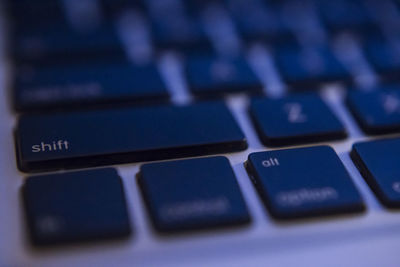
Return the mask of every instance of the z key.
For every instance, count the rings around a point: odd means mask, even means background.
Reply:
[[[310,93],[305,95],[299,95],[278,99],[254,99],[251,104],[250,109],[250,113],[260,138],[264,145],[269,146],[278,146],[291,145],[316,142],[329,140],[342,139],[347,136],[345,129],[326,104],[316,95]]]

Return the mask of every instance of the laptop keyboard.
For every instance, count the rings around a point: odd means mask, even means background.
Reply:
[[[400,4],[396,1],[353,0],[293,1],[243,0],[210,1],[150,0],[144,1],[110,0],[59,1],[41,0],[32,5],[29,0],[6,1],[9,27],[9,54],[13,62],[12,94],[13,109],[18,115],[14,136],[18,169],[25,173],[43,173],[26,179],[23,188],[26,222],[31,243],[40,246],[126,237],[135,232],[135,217],[129,215],[126,206],[130,200],[114,168],[78,171],[74,169],[124,164],[137,166],[136,179],[152,228],[163,234],[184,233],[212,228],[238,227],[246,228],[252,220],[241,186],[226,156],[242,155],[241,163],[266,207],[266,213],[278,221],[312,217],[340,215],[365,211],[369,207],[334,149],[312,143],[340,144],[358,138],[366,141],[354,145],[350,156],[381,204],[391,208],[399,207],[400,185],[397,157],[400,138],[386,136],[370,141],[369,135],[397,134],[400,129],[400,95],[397,83],[400,67]],[[349,126],[363,131],[357,137]],[[302,144],[308,148],[281,148]],[[148,163],[143,162],[171,159],[175,161]]]

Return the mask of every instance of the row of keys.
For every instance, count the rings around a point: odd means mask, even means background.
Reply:
[[[125,58],[125,42],[120,30],[114,22],[98,22],[96,27],[88,27],[83,30],[75,30],[65,22],[47,23],[48,27],[40,27],[18,32],[11,38],[16,44],[12,46],[17,62],[49,62],[57,64],[103,59],[107,60]],[[298,46],[298,41],[284,21],[295,21],[300,19],[290,13],[301,12],[294,2],[283,4],[277,9],[285,9],[284,5],[295,6],[287,9],[292,11],[287,14],[288,18],[284,19],[275,18],[273,4],[270,11],[263,12],[263,3],[257,0],[248,1],[236,0],[228,5],[238,22],[238,29],[244,31],[244,36],[261,36],[262,40],[276,39],[280,42],[276,46],[280,48],[282,44],[281,39],[288,48],[276,53],[279,60],[278,65],[283,66],[283,76],[291,72],[300,75],[298,68],[310,76],[308,65],[319,65],[319,68],[311,68],[311,72],[317,72],[315,79],[328,81],[339,79],[349,80],[349,73],[337,61],[326,48],[321,49],[312,47],[313,54],[308,51],[296,51],[292,46]],[[321,7],[328,18],[322,21],[329,21],[328,25],[334,24],[333,28],[344,29],[346,25],[350,25],[350,30],[357,28],[365,28],[369,33],[365,41],[365,53],[378,73],[396,71],[399,65],[397,40],[396,33],[392,32],[390,37],[375,38],[376,32],[382,35],[380,31],[371,26],[374,19],[366,15],[365,8],[360,7],[362,1],[339,1],[332,4],[328,1],[319,1],[316,5]],[[157,4],[157,0],[148,5],[157,11],[150,12],[152,20],[149,24],[155,28],[155,40],[158,45],[180,51],[188,51],[195,52],[212,50],[211,40],[198,25],[200,21],[191,23],[192,18],[180,18],[184,4],[173,0],[165,4]],[[27,24],[27,13],[29,9],[19,7],[29,4],[22,2],[14,8],[26,11],[21,16],[21,24]],[[136,10],[132,20],[134,25],[139,25],[143,18]],[[294,55],[295,60],[289,62],[299,66],[286,66],[285,54]],[[145,30],[139,30],[131,33],[135,42],[143,37],[137,37]],[[321,63],[310,64],[302,63],[303,59],[309,57]],[[296,76],[287,75],[289,84],[298,84]],[[45,2],[44,8],[56,9],[55,14],[60,12],[59,8],[51,7],[55,4]],[[242,16],[246,11],[256,14],[253,16]],[[310,45],[314,43],[313,39],[308,37]],[[178,9],[178,15],[174,13],[174,9]],[[93,0],[84,0],[88,2],[97,2]],[[143,34],[146,40],[151,38]],[[177,7],[171,10],[170,5]],[[188,25],[197,25],[192,27]],[[303,79],[308,77],[299,77]]]
[[[87,111],[63,112],[51,114],[28,114],[20,116],[15,135],[18,166],[21,171],[32,172],[136,162],[240,151],[247,149],[247,139],[229,110],[223,102],[211,101],[182,106],[165,105],[131,108],[130,107]],[[283,146],[343,139],[347,137],[347,132],[343,125],[321,98],[315,94],[300,94],[278,99],[254,98],[250,104],[249,113],[262,143],[268,146]],[[348,99],[350,108],[366,133],[376,134],[398,132],[399,128],[400,97],[396,91],[376,91],[372,93],[352,92]]]
[[[120,178],[113,168],[29,177],[23,187],[24,205],[32,243],[37,246],[45,246],[73,242],[126,237],[131,233],[131,219],[127,211],[125,195]],[[233,171],[227,158],[219,156],[144,164],[137,175],[137,181],[150,218],[156,231],[164,234],[203,229],[245,225],[252,220]],[[362,212],[365,208],[363,200],[342,163],[332,148],[325,146],[311,147],[251,153],[245,165],[246,169],[270,215],[277,220],[284,220]],[[400,207],[400,170],[396,156],[400,151],[400,139],[396,138],[355,144],[351,153],[352,158],[367,182],[383,204],[391,208]]]
[[[62,108],[106,104],[142,103],[148,101],[156,102],[168,100],[169,96],[162,76],[155,63],[144,63],[140,64],[132,63],[122,58],[104,61],[90,61],[81,55],[77,57],[84,61],[73,64],[57,64],[63,60],[51,65],[25,65],[16,67],[15,75],[12,85],[14,107],[17,111],[22,112],[52,108]],[[263,85],[252,68],[243,56],[231,57],[218,56],[213,53],[202,53],[197,55],[188,56],[183,60],[184,75],[191,93],[197,97],[215,97],[224,94],[242,92],[253,94],[261,94]],[[354,84],[353,77],[346,67],[329,47],[300,47],[293,45],[284,45],[274,51],[274,57],[277,69],[290,91],[309,90],[315,90],[322,84],[333,82],[341,82],[347,84]],[[394,47],[391,52],[384,48],[373,46],[367,55],[378,73],[389,80],[397,79],[397,74],[400,67],[400,60]],[[97,51],[90,46],[90,52]],[[74,55],[69,55],[68,59],[73,59]],[[90,42],[94,39],[87,38]],[[51,56],[54,60],[58,58]]]
[[[71,107],[88,106],[95,106],[107,104],[142,104],[148,102],[168,101],[169,97],[168,91],[160,73],[155,64],[145,64],[137,65],[124,61],[115,62],[59,66],[35,67],[22,67],[18,69],[13,88],[14,100],[14,108],[19,112],[36,111],[51,109],[66,109]],[[207,56],[191,57],[187,63],[186,74],[190,91],[198,97],[210,97],[228,93],[245,92],[256,94],[262,92],[262,84],[248,64],[243,58],[223,58]]]
[[[46,23],[62,23],[71,11],[97,18],[93,13],[99,13],[106,17],[110,13],[113,18],[127,9],[137,9],[141,11],[152,20],[155,33],[162,23],[167,24],[166,28],[178,22],[185,22],[189,25],[199,20],[200,13],[210,5],[219,5],[224,7],[230,14],[240,33],[246,38],[275,38],[285,32],[289,32],[287,20],[295,11],[300,12],[311,11],[320,17],[322,24],[328,29],[333,32],[348,30],[359,32],[367,31],[377,27],[376,15],[380,15],[379,2],[354,0],[349,1],[341,0],[333,2],[328,0],[318,1],[308,1],[304,4],[303,9],[298,7],[296,1],[287,1],[283,2],[258,0],[198,1],[186,1],[172,0],[162,3],[153,0],[141,1],[110,1],[106,0],[94,1],[85,0],[82,4],[66,4],[62,1],[38,1],[36,8],[29,8],[29,1],[20,0],[16,1],[9,1],[9,12],[13,19],[20,23],[25,21],[30,23],[24,27],[40,26]],[[394,9],[400,8],[391,1],[384,1],[386,5],[390,5]],[[185,26],[177,25],[175,29],[185,29]],[[288,8],[290,12],[285,12]],[[243,16],[244,12],[248,16]]]

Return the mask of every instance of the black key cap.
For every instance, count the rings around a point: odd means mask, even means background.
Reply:
[[[276,56],[276,64],[285,82],[294,89],[299,90],[312,90],[322,83],[335,82],[341,81],[346,82],[351,82],[351,76],[342,64],[328,47],[322,47],[296,48],[296,44],[291,46],[284,46],[277,51]]]
[[[316,95],[311,94],[305,95],[295,95],[279,99],[254,99],[251,104],[250,109],[250,113],[261,141],[267,146],[277,146],[324,141],[327,140],[341,139],[347,136],[346,131],[341,123],[330,110],[328,106]]]
[[[227,107],[221,102],[212,102],[180,107],[166,106],[118,109],[95,111],[64,113],[49,115],[22,115],[18,123],[16,138],[19,167],[22,171],[34,171],[91,166],[96,166],[108,164],[134,162],[219,153],[243,150],[247,148],[247,143],[245,137]]]
[[[355,143],[351,152],[351,157],[360,172],[368,184],[382,203],[386,206],[392,208],[400,208],[400,163],[399,159],[400,149],[400,138],[394,139],[386,139],[367,142]]]
[[[264,203],[273,217],[277,219],[290,219],[314,216],[348,213],[362,211],[364,208],[363,202],[348,173],[333,149],[327,146],[318,146],[305,148],[282,150],[254,153],[250,154],[246,166],[249,173]]]
[[[101,104],[132,103],[166,101],[169,97],[167,90],[155,65],[152,64],[140,66],[135,66],[127,62],[116,63],[84,65],[70,65],[61,67],[29,68],[21,68],[17,75],[14,87],[14,103],[15,109],[19,111],[40,110],[54,108],[60,109],[70,107],[87,107]]]
[[[121,180],[114,169],[99,169],[97,170],[75,172],[33,177],[27,179],[23,189],[24,204],[31,242],[36,246],[49,246],[76,242],[91,241],[126,237],[131,233],[130,220],[128,214]]]
[[[38,64],[49,63],[55,64],[68,63],[84,63],[89,60],[112,59],[118,59],[125,58],[125,53],[120,39],[115,29],[110,25],[105,25],[88,30],[78,31],[66,26],[56,26],[52,25],[43,29],[36,29],[32,31],[24,32],[17,32],[15,40],[12,47],[15,59],[21,63],[34,63]]]
[[[347,100],[349,108],[364,132],[368,134],[384,134],[398,132],[400,131],[400,90],[392,88],[384,88],[370,92],[356,91],[350,91]]]
[[[251,69],[247,62],[242,58],[237,58],[233,59],[212,57],[203,55],[204,56],[192,57],[188,59],[187,66],[187,76],[190,90],[196,95],[201,97],[218,96],[227,93],[247,92],[252,93],[259,93],[262,89],[262,84]]]
[[[248,223],[250,219],[247,208],[236,180],[235,176],[227,158],[223,157],[212,157],[159,163],[142,165],[138,181],[140,185],[145,201],[148,207],[149,214],[157,231],[164,233],[169,233],[188,230],[193,230],[243,224]]]

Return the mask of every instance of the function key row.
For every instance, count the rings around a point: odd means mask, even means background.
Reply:
[[[67,243],[129,237],[132,231],[124,190],[121,179],[114,168],[35,176],[27,179],[23,187],[24,205],[31,242],[36,246],[49,246]],[[145,164],[141,166],[136,180],[153,226],[158,233],[165,234],[224,227],[243,226],[251,222],[251,216],[233,170],[227,158],[220,156]],[[365,210],[364,201],[354,184],[346,169],[332,148],[325,146],[310,147],[251,153],[244,165],[264,205],[272,217],[278,221],[324,216],[341,215],[352,213],[359,213]],[[399,208],[400,198],[400,170],[396,155],[400,152],[400,139],[388,139],[354,144],[351,156],[362,175],[384,205],[393,208]]]

